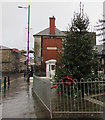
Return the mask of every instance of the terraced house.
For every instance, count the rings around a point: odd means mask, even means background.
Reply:
[[[43,67],[44,69],[46,64],[45,63],[45,62],[52,59],[56,60],[58,63],[59,59],[59,54],[62,50],[62,42],[65,36],[65,33],[61,31],[57,28],[56,29],[55,22],[55,17],[53,16],[54,17],[50,17],[49,20],[49,27],[36,34],[33,35],[34,39],[35,51],[35,59],[36,65],[42,65]]]
[[[0,62],[2,67],[1,70],[2,68],[2,73],[15,72],[20,72],[22,67],[22,69],[24,68],[22,66],[24,65],[20,62],[22,61],[21,58],[21,52],[17,49],[12,49],[4,46],[0,46],[0,50],[1,60]]]

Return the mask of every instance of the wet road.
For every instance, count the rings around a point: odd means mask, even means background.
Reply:
[[[28,84],[25,80],[24,82],[24,77],[19,77],[21,78],[15,78],[11,84],[9,88],[8,89],[8,85],[5,91],[3,87],[2,88],[2,118],[50,118],[49,113],[39,100],[36,96],[32,94],[32,83]]]

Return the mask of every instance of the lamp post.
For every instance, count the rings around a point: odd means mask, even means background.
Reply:
[[[26,61],[27,67],[27,81],[29,81],[29,35],[30,23],[30,5],[27,6],[29,7],[18,6],[18,8],[21,8],[28,9],[28,28],[27,41],[27,61],[26,59],[27,63]]]

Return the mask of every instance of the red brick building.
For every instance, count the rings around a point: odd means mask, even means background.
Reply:
[[[65,36],[65,33],[56,28],[55,23],[55,17],[53,16],[54,17],[50,17],[49,20],[49,28],[45,29],[42,31],[34,35],[33,34],[34,38],[35,42],[34,40],[35,55],[36,59],[35,58],[36,65],[40,65],[43,64],[44,69],[45,67],[45,61],[52,59],[58,60],[57,61],[58,63],[59,57],[59,52],[63,51],[62,50],[62,41]]]

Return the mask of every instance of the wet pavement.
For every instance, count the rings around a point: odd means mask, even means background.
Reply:
[[[37,97],[33,94],[32,89],[32,83],[28,84],[26,80],[25,81],[23,76],[19,77],[21,78],[15,78],[12,82],[9,88],[7,85],[6,91],[3,86],[2,89],[2,118],[48,118],[50,117],[49,113]]]
[[[16,73],[3,73],[1,79],[1,84],[5,83],[4,82],[4,77],[6,77],[6,81],[8,81],[8,76],[11,82],[13,80],[16,78],[20,78],[19,77],[23,76],[23,73],[18,73],[14,72]]]
[[[0,120],[2,117],[2,107],[0,102]]]
[[[40,101],[34,93],[33,95],[32,88],[32,83],[31,81],[29,85],[25,79],[24,79],[23,75],[20,75],[20,77],[15,76],[12,80],[10,85],[8,88],[8,84],[6,89],[5,91],[3,86],[2,89],[2,118],[43,118],[47,119],[45,118],[50,118],[50,115],[48,111],[47,110]],[[80,119],[76,118],[78,119],[69,119],[72,120],[103,120],[101,119],[88,119],[90,118],[84,119]],[[0,105],[0,112],[1,110],[1,103]],[[0,115],[1,117],[1,113]]]

